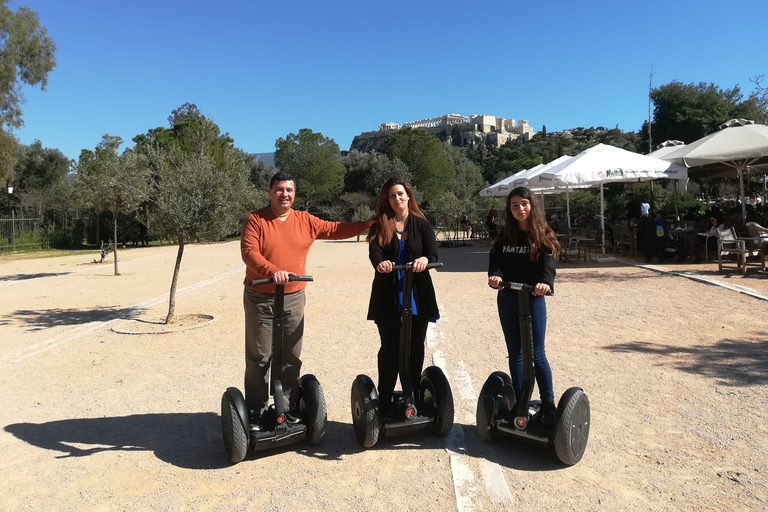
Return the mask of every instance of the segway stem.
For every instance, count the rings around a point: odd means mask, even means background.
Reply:
[[[535,383],[533,336],[530,305],[530,293],[535,290],[534,286],[527,284],[501,281],[500,285],[506,289],[517,290],[518,296],[518,309],[523,359],[523,371],[521,396],[517,397],[517,402],[515,408],[515,428],[524,429],[530,417],[530,403]],[[552,295],[551,289],[546,295]]]
[[[410,378],[410,356],[412,325],[413,270],[413,264],[409,263],[404,265],[392,265],[392,271],[404,271],[403,280],[403,288],[402,309],[400,333],[399,368],[400,379],[403,389],[403,393],[406,416],[409,419],[416,416],[417,412],[415,404],[415,396],[413,384]],[[428,263],[425,270],[442,267],[443,263]]]
[[[275,397],[276,411],[280,418],[284,413],[282,386],[279,387],[279,398],[276,392],[276,381],[280,381],[282,376],[283,346],[284,327],[286,315],[284,309],[284,300],[285,284],[275,284],[274,297],[272,338],[272,352],[273,364],[270,365],[270,394]],[[272,277],[263,279],[253,280],[248,284],[251,286],[257,286],[275,283]],[[289,282],[300,281],[308,282],[313,281],[312,276],[292,276],[289,276]]]

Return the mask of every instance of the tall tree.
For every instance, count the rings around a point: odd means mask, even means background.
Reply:
[[[451,187],[454,194],[463,204],[464,210],[469,209],[473,201],[477,196],[478,192],[486,185],[482,175],[482,169],[468,158],[463,149],[451,146],[446,144],[445,150],[455,169],[455,177]]]
[[[267,190],[272,175],[276,172],[274,167],[263,160],[257,158],[257,155],[247,153],[239,149],[237,149],[248,171],[249,180],[256,190]]]
[[[42,90],[46,90],[48,73],[57,65],[54,56],[56,45],[46,34],[47,30],[39,25],[39,19],[36,12],[26,7],[19,7],[15,13],[7,6],[8,0],[0,0],[0,126],[23,127],[22,113],[20,106],[26,100],[20,90],[23,83],[32,86],[39,84]]]
[[[285,139],[279,138],[275,143],[275,166],[282,171],[290,174],[295,178],[296,196],[302,200],[307,209],[314,201],[325,201],[334,199],[343,189],[346,169],[339,159],[339,147],[332,138],[328,138],[319,133],[314,133],[311,129],[301,128],[298,134],[291,133]]]
[[[396,178],[411,182],[412,176],[406,165],[398,159],[391,159],[382,153],[372,151],[368,153],[357,150],[352,150],[340,158],[347,171],[344,179],[346,192],[363,192],[371,196],[376,196],[384,183],[391,178]]]
[[[5,128],[17,128],[23,126],[22,111],[20,107],[26,101],[22,91],[22,84],[33,86],[40,84],[42,90],[46,90],[48,73],[57,65],[54,56],[56,45],[46,34],[46,28],[40,26],[37,13],[26,7],[19,7],[15,13],[7,6],[8,0],[0,0],[0,183],[5,184],[12,176],[17,153],[16,138]]]
[[[235,148],[227,135],[220,135],[218,126],[211,120],[204,118],[184,118],[170,130],[159,132],[159,140],[150,146],[145,146],[155,173],[155,184],[152,196],[153,205],[152,224],[155,233],[177,241],[178,248],[169,297],[169,307],[165,322],[170,325],[175,319],[175,295],[185,244],[204,241],[218,241],[230,234],[239,232],[239,227],[247,213],[256,202],[264,199],[265,193],[259,194],[248,181],[248,172],[240,152]]]
[[[721,89],[712,83],[686,84],[675,81],[652,90],[650,94],[654,105],[653,112],[652,130],[654,142],[661,142],[672,139],[690,143],[717,130],[720,124],[732,118],[745,117],[754,120],[759,113],[753,101],[744,101],[738,84],[732,89]],[[647,148],[648,136],[645,122],[641,130],[641,148]]]
[[[18,159],[19,146],[13,134],[0,129],[0,186],[4,186],[7,181],[13,176],[13,171]]]
[[[425,130],[406,127],[389,135],[384,144],[383,151],[391,159],[398,158],[407,166],[413,176],[413,186],[421,192],[425,200],[429,202],[437,199],[446,191],[452,182],[455,174],[455,169],[445,153],[443,146],[439,139]]]
[[[149,190],[147,161],[145,155],[132,150],[127,150],[120,156],[117,151],[122,142],[122,137],[106,134],[94,151],[84,150],[80,154],[77,171],[76,198],[83,207],[92,209],[97,213],[108,211],[112,213],[114,225],[113,231],[114,251],[114,275],[119,275],[118,266],[118,241],[117,224],[119,215],[133,213],[146,198]]]
[[[18,161],[14,170],[15,195],[19,198],[24,207],[33,209],[35,216],[40,217],[49,211],[64,211],[69,205],[68,189],[66,181],[73,163],[59,149],[44,148],[41,141],[37,140],[29,145],[20,145]]]
[[[755,105],[757,110],[760,114],[759,123],[768,124],[768,86],[764,86],[763,81],[766,75],[760,75],[749,80],[755,85],[755,90],[750,95],[750,100],[752,100]]]

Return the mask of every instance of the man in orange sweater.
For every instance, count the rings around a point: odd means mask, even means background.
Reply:
[[[250,418],[250,428],[254,431],[262,430],[261,416],[269,405],[269,370],[272,357],[272,324],[274,301],[274,285],[248,286],[251,280],[272,277],[275,283],[285,285],[284,309],[286,314],[283,343],[283,360],[274,363],[282,368],[281,381],[286,400],[287,420],[292,423],[298,422],[299,378],[301,366],[301,353],[304,324],[305,282],[289,282],[289,275],[305,275],[305,263],[308,252],[315,239],[344,239],[359,235],[373,224],[373,220],[350,223],[324,221],[304,211],[295,211],[291,209],[295,196],[295,180],[286,173],[277,173],[271,179],[268,190],[270,203],[268,207],[252,212],[244,222],[241,234],[241,253],[246,266],[244,298],[246,359],[245,384],[245,396]]]

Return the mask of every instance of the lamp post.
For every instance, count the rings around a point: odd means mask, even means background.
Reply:
[[[13,250],[15,253],[15,220],[13,217],[13,212],[11,204],[11,198],[14,188],[12,182],[8,182],[7,185],[8,198],[9,212],[11,215],[11,231],[12,235],[11,237],[11,241],[13,245]]]
[[[14,188],[14,187],[11,181],[7,183],[8,200],[9,212],[9,216],[11,213],[11,196],[13,192]]]

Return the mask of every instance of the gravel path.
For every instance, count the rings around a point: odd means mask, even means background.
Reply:
[[[254,455],[234,466],[224,456],[219,419],[220,396],[227,386],[242,386],[243,359],[242,266],[237,242],[189,247],[184,256],[177,300],[178,315],[213,315],[215,321],[165,334],[127,335],[112,331],[164,317],[176,249],[168,246],[121,251],[120,276],[114,277],[111,264],[94,264],[89,254],[40,259],[0,256],[0,426],[0,510],[462,510],[762,510],[768,507],[768,315],[768,278],[750,272],[747,276],[717,274],[716,265],[641,267],[632,263],[564,265],[558,272],[555,297],[548,298],[549,323],[547,345],[557,396],[575,384],[585,389],[592,407],[592,434],[583,460],[573,467],[564,467],[552,452],[512,443],[486,444],[478,436],[473,422],[477,393],[490,372],[508,368],[492,290],[486,286],[487,246],[440,249],[443,268],[433,274],[442,316],[429,334],[426,359],[445,368],[456,402],[456,425],[447,439],[426,435],[381,441],[374,449],[361,450],[354,437],[349,408],[350,385],[358,373],[376,377],[377,330],[365,319],[372,274],[364,242],[316,242],[306,269],[316,280],[308,286],[304,370],[319,377],[328,404],[329,432],[319,448],[300,444]],[[702,278],[729,285],[730,289],[701,282]],[[696,272],[694,280],[670,272]]]

